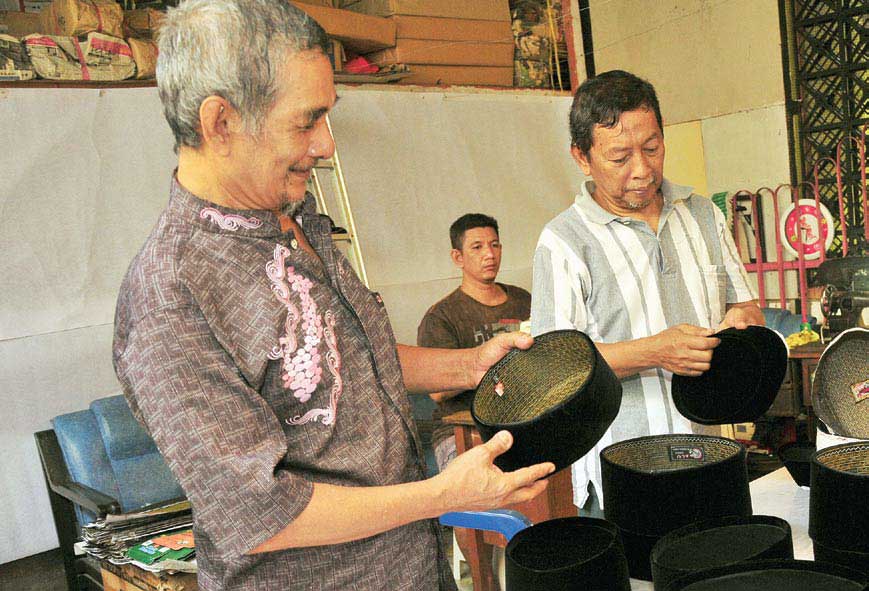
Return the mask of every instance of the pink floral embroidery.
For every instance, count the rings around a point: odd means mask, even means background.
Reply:
[[[285,333],[269,354],[269,358],[283,361],[283,383],[301,403],[307,402],[322,380],[320,345],[324,340],[328,349],[325,355],[326,365],[333,377],[329,407],[317,408],[285,420],[289,425],[299,425],[319,421],[324,425],[334,424],[337,414],[337,405],[343,390],[343,381],[340,374],[341,361],[334,329],[335,321],[333,313],[327,310],[323,321],[318,313],[317,305],[309,293],[313,285],[309,279],[295,273],[294,267],[285,265],[291,251],[278,244],[274,252],[274,258],[266,266],[266,272],[272,284],[272,289],[277,299],[285,305],[288,313],[285,325]],[[296,330],[300,323],[305,342],[300,347],[296,338]],[[301,313],[291,298],[291,291],[297,295],[301,304]]]
[[[292,390],[295,397],[301,402],[307,402],[319,384],[322,378],[321,357],[318,349],[323,336],[322,321],[317,312],[317,306],[310,294],[312,283],[308,278],[295,274],[293,266],[286,266],[285,262],[291,251],[277,244],[274,253],[274,259],[266,265],[266,273],[272,283],[272,289],[276,297],[287,307],[288,313],[285,325],[285,334],[269,354],[270,359],[283,359],[283,381],[284,387]],[[296,329],[300,322],[305,341],[299,347],[296,338]],[[301,314],[289,296],[291,291],[296,293],[301,301]]]
[[[240,227],[248,229],[254,229],[258,228],[262,225],[262,221],[255,217],[247,218],[243,216],[235,214],[222,214],[219,210],[212,208],[203,208],[200,213],[200,219],[209,219],[218,225],[221,229],[235,231]]]
[[[333,383],[330,394],[330,405],[326,408],[318,408],[307,411],[304,415],[298,415],[285,421],[291,425],[302,425],[312,421],[320,420],[323,425],[332,425],[336,419],[338,402],[343,391],[343,381],[340,374],[341,359],[337,349],[337,343],[334,330],[335,320],[331,311],[326,311],[325,316],[325,326],[323,334],[328,350],[325,356],[329,370],[333,377]]]

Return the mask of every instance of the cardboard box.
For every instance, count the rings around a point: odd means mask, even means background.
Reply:
[[[322,26],[330,36],[342,42],[346,49],[359,53],[364,53],[393,46],[395,42],[395,23],[388,19],[334,8],[323,7],[299,2],[292,2],[296,6],[306,12]]]
[[[334,7],[335,5],[332,0],[297,0],[302,3],[309,4],[324,7]]]
[[[495,43],[431,40],[397,39],[395,47],[372,53],[366,56],[369,60],[378,65],[399,63],[410,64],[484,66],[492,66],[509,67],[512,73],[514,47],[512,43]]]
[[[450,18],[504,21],[511,22],[511,17],[508,0],[343,0],[342,7],[353,11],[377,16],[408,15]]]
[[[507,67],[421,65],[410,65],[411,75],[401,80],[400,84],[443,85],[470,85],[511,87],[513,82],[513,67]]]
[[[343,66],[346,60],[345,52],[342,43],[335,39],[331,39],[329,51],[327,55],[332,65],[335,72],[339,72],[343,70]]]
[[[389,18],[396,23],[396,38],[440,40],[475,41],[513,43],[513,34],[510,22],[501,21],[461,19],[400,15],[396,15]]]
[[[16,38],[20,38],[27,35],[41,32],[40,14],[29,13],[14,11],[0,11],[0,29],[5,29],[5,33]]]

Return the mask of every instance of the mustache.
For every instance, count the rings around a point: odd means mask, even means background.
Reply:
[[[652,178],[651,181],[641,186],[629,187],[625,190],[632,191],[640,191],[648,189],[655,186],[657,182],[657,178]]]
[[[307,163],[303,164],[299,163],[289,167],[289,171],[296,172],[305,173],[310,171],[315,168],[318,162],[318,159],[314,159],[308,165]]]

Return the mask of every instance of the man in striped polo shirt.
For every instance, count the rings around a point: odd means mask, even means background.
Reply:
[[[532,300],[532,333],[536,335],[556,329],[574,328],[590,335],[623,384],[623,397],[619,415],[595,448],[573,466],[574,500],[582,514],[600,515],[602,500],[599,451],[611,443],[645,435],[691,432],[691,423],[677,412],[669,392],[672,374],[696,376],[709,369],[712,351],[720,341],[710,335],[723,328],[765,323],[721,212],[709,199],[693,194],[690,188],[672,184],[663,177],[665,148],[659,104],[652,84],[624,71],[611,71],[585,81],[576,92],[570,113],[571,153],[587,179],[573,205],[546,225],[540,237],[534,258]]]

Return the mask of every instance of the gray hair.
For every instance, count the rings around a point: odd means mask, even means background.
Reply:
[[[259,134],[264,119],[274,103],[276,91],[275,79],[288,54],[312,50],[328,53],[328,37],[320,25],[305,13],[284,0],[185,0],[176,8],[170,8],[158,34],[157,85],[165,116],[174,134],[176,152],[180,146],[198,147],[201,143],[199,113],[200,104],[209,96],[216,95],[223,97],[240,113],[246,132]]]

